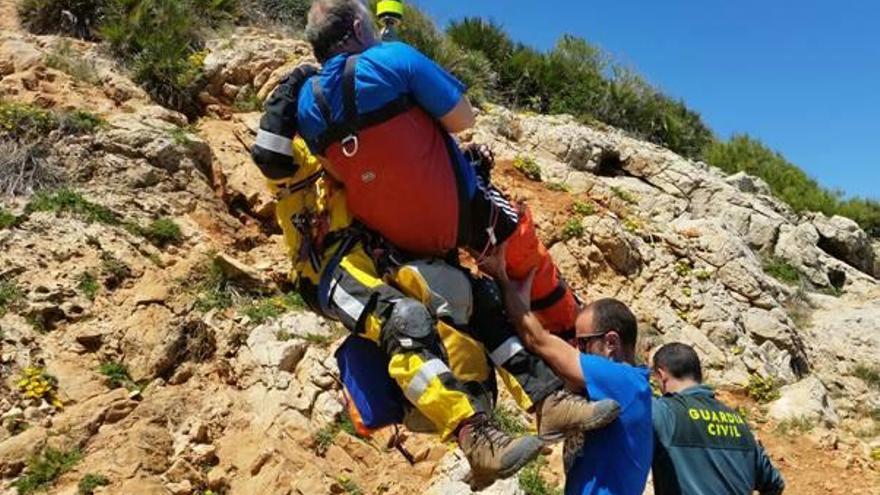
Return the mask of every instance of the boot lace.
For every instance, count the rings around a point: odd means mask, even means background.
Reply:
[[[474,426],[474,446],[477,447],[483,444],[487,444],[491,449],[504,448],[512,442],[513,438],[498,428],[490,419],[486,421]]]

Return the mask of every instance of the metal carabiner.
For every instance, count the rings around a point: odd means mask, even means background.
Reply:
[[[341,143],[342,152],[345,157],[350,158],[354,157],[357,153],[359,149],[359,140],[356,135],[352,134],[343,139]],[[349,149],[349,145],[354,145],[350,151]]]

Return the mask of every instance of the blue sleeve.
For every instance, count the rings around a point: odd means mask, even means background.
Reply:
[[[781,473],[773,466],[769,457],[763,448],[759,445],[756,450],[756,485],[754,488],[762,495],[779,495],[783,493],[785,487],[785,483]]]
[[[647,372],[643,369],[633,367],[628,365],[617,363],[603,357],[581,353],[581,365],[586,384],[588,396],[591,400],[614,399],[620,404],[621,408],[625,408],[634,401],[644,398],[645,394],[650,398],[650,389],[647,379]],[[651,399],[644,399],[649,403]]]
[[[392,42],[387,48],[387,52],[391,57],[388,63],[393,63],[403,76],[407,91],[411,94],[419,105],[435,118],[439,118],[449,113],[459,102],[463,96],[466,88],[463,84],[433,61],[414,48],[404,43]]]

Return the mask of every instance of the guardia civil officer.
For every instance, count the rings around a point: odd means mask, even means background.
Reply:
[[[763,495],[777,495],[783,492],[784,480],[772,463],[761,445],[756,441],[743,417],[717,399],[712,389],[702,383],[702,372],[699,357],[692,347],[681,343],[671,343],[660,348],[653,357],[653,370],[663,395],[654,401],[652,411],[655,443],[652,469],[656,495],[727,495],[747,495],[757,491]]]

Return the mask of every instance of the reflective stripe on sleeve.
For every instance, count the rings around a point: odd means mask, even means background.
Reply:
[[[524,347],[519,338],[515,336],[512,336],[490,353],[490,358],[497,366],[501,366],[518,353],[524,350]]]
[[[293,154],[292,148],[293,144],[293,140],[289,138],[260,129],[257,134],[256,141],[256,145],[268,150],[287,156],[292,156]]]
[[[341,284],[337,282],[331,287],[332,298],[333,302],[347,315],[354,321],[358,321],[365,308],[365,304],[353,296],[343,288]]]
[[[433,359],[424,363],[419,369],[416,375],[413,377],[404,393],[408,400],[413,404],[417,404],[421,396],[425,391],[433,378],[443,373],[450,373],[449,369],[445,363],[439,359]]]

